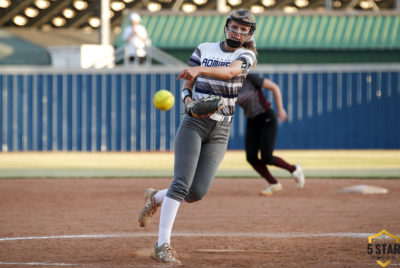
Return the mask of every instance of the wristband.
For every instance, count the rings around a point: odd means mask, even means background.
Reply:
[[[191,97],[192,99],[192,90],[187,88],[184,88],[181,92],[181,97],[184,104],[185,102],[186,97]]]

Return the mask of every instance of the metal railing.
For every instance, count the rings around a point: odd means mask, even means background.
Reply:
[[[152,65],[152,62],[156,62],[165,66],[170,67],[185,66],[186,64],[181,61],[180,60],[161,50],[151,45],[151,43],[148,43],[146,49],[147,54],[146,61],[145,65],[150,66],[148,65]],[[122,46],[115,49],[115,62],[118,63],[123,62],[124,67],[125,66],[129,66],[130,64],[128,60],[128,56],[126,52],[125,46]],[[138,61],[134,61],[134,65],[139,66]]]

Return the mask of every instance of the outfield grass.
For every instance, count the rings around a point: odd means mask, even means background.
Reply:
[[[158,177],[173,176],[174,157],[172,152],[98,153],[76,152],[9,152],[0,154],[0,177],[134,177]],[[275,155],[280,156],[289,162],[301,164],[307,177],[381,177],[400,178],[400,150],[304,150],[300,151],[282,150],[276,150]],[[244,151],[228,151],[221,165],[217,177],[254,177],[258,176],[246,162]],[[272,168],[272,173],[278,177],[289,177],[288,173],[280,169]]]

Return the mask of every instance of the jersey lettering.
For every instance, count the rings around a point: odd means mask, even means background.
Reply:
[[[212,67],[225,66],[229,66],[230,64],[230,62],[219,61],[217,60],[212,59],[204,58],[201,65],[208,67]]]

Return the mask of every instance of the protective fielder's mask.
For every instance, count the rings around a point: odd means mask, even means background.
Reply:
[[[239,48],[242,44],[243,43],[237,40],[231,39],[226,38],[226,41],[229,47],[235,48]]]
[[[251,11],[240,9],[242,10],[237,10],[230,13],[226,22],[224,30],[225,38],[227,45],[233,48],[238,48],[242,46],[243,44],[241,41],[233,39],[227,38],[227,31],[233,32],[235,32],[228,27],[228,26],[231,20],[233,20],[237,22],[251,27],[249,32],[249,36],[253,35],[254,32],[256,28],[256,23],[254,15],[250,12]]]

